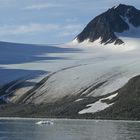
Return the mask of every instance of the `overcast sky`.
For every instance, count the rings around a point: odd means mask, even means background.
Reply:
[[[92,19],[99,14],[111,7],[120,4],[120,3],[132,5],[139,9],[140,9],[140,0],[0,0],[0,41],[20,42],[22,43],[47,44],[64,43],[72,40],[77,34],[81,32],[85,25]]]

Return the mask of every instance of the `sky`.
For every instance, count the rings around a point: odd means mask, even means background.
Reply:
[[[69,42],[75,38],[75,36],[81,32],[88,22],[98,15],[110,8],[117,5],[121,3],[135,6],[136,8],[140,9],[140,0],[84,0],[0,0],[0,41],[13,42],[21,43],[42,44],[59,44]]]

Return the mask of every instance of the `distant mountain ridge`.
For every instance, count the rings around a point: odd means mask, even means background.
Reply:
[[[96,17],[91,21],[90,21],[84,29],[76,38],[76,40],[80,43],[86,40],[90,41],[88,42],[93,42],[99,39],[100,39],[101,44],[105,44],[114,43],[115,45],[118,44],[122,44],[125,42],[119,38],[116,34],[117,33],[122,33],[125,31],[129,31],[130,27],[130,25],[134,26],[136,28],[140,26],[140,10],[139,10],[132,6],[121,4],[116,7],[113,7],[100,15]]]

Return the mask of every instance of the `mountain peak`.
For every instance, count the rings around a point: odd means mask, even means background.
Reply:
[[[134,6],[123,4],[120,3],[117,7],[116,5],[116,8],[124,8],[122,9],[126,8],[130,8],[133,7],[134,9]]]
[[[124,43],[123,40],[119,39],[120,38],[116,36],[116,33],[122,33],[129,30],[130,28],[129,24],[131,24],[135,27],[139,27],[140,25],[140,10],[138,10],[134,7],[129,5],[122,4],[118,4],[120,5],[111,8],[107,10],[107,11],[96,17],[91,21],[90,21],[84,29],[76,38],[78,41],[80,43],[86,40],[88,40],[91,42],[93,42],[100,38],[101,40],[101,44],[107,44],[109,43],[120,44]]]

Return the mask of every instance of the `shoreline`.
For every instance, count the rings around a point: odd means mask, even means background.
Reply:
[[[35,121],[44,120],[51,120],[55,121],[56,120],[71,121],[90,121],[103,122],[101,121],[106,122],[123,122],[136,123],[134,122],[139,123],[140,123],[140,120],[119,120],[115,119],[117,120],[113,119],[112,120],[110,119],[78,119],[64,118],[31,118],[17,117],[0,117],[0,121],[3,120],[28,120],[26,121],[33,120],[37,120]]]

